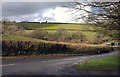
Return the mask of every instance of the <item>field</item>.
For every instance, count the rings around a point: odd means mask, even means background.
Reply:
[[[13,40],[27,40],[36,41],[40,41],[38,39],[28,38],[30,37],[19,36],[7,35],[8,36],[3,35],[2,38],[2,39]]]
[[[15,25],[20,26],[22,26],[20,25],[25,26],[29,29],[34,29],[38,28],[43,29],[57,29],[61,28],[66,29],[78,29],[82,30],[85,29],[94,30],[94,27],[90,25],[82,24],[61,24],[57,23],[59,24],[55,23],[18,23]]]
[[[95,27],[91,25],[81,24],[64,24],[50,23],[17,23],[17,26],[22,26],[23,25],[28,29],[30,30],[25,30],[21,33],[30,33],[34,31],[34,29],[39,29],[37,28],[41,29],[45,29],[48,33],[53,33],[57,32],[58,29],[65,29],[67,32],[72,33],[79,31],[80,31],[84,34],[85,34],[87,39],[89,40],[93,40],[95,38],[96,32],[92,31],[88,31],[90,30],[94,30],[95,28]]]
[[[84,34],[85,34],[87,39],[90,40],[94,39],[96,34],[96,32],[88,31],[80,31]],[[30,33],[34,31],[35,30],[25,30],[21,33]],[[49,33],[53,33],[57,32],[57,30],[45,30]],[[67,32],[72,33],[78,32],[76,31],[70,31],[67,30]]]
[[[25,23],[23,26],[23,23],[17,23],[17,27],[18,26],[24,27],[25,30],[19,30],[20,34],[16,34],[17,30],[12,36],[12,34],[2,35],[2,40],[3,38],[2,44],[4,45],[3,48],[4,52],[3,53],[4,56],[9,56],[26,55],[36,55],[45,54],[43,55],[49,54],[53,54],[51,53],[57,54],[61,53],[62,54],[66,54],[64,53],[71,54],[84,54],[88,55],[89,54],[93,54],[104,53],[109,52],[113,50],[111,47],[107,47],[103,45],[99,44],[100,45],[88,44],[84,42],[74,42],[77,40],[73,38],[73,40],[67,41],[63,39],[62,40],[46,40],[41,38],[29,37],[32,36],[31,34],[28,36],[27,36],[23,34],[28,34],[32,32],[33,34],[33,35],[38,36],[43,34],[39,32],[43,30],[35,30],[38,29],[43,29],[47,31],[51,34],[54,33],[60,29],[60,28],[67,31],[67,35],[74,33],[75,34],[74,32],[78,32],[78,33],[76,34],[80,34],[82,33],[86,35],[87,38],[87,39],[91,40],[92,40],[97,36],[94,36],[98,33],[90,30],[95,30],[92,28],[96,28],[90,25],[80,24],[48,24],[41,24],[45,26],[43,26],[42,27],[40,23]],[[59,35],[55,35],[51,37],[53,38],[54,37],[58,37]],[[37,31],[38,34],[34,34],[36,32],[33,32],[34,30]],[[77,37],[78,41],[80,38]],[[64,31],[62,31],[63,33],[64,35]],[[82,32],[80,33],[78,31]],[[58,39],[62,37],[60,36],[60,37]],[[85,39],[86,39],[86,38],[82,38]],[[79,36],[81,35],[78,35]]]
[[[43,29],[47,31],[47,32],[52,34],[53,33],[57,32],[58,29],[63,29],[69,33],[71,34],[76,32],[80,32],[84,34],[85,34],[87,40],[93,42],[95,40],[97,32],[94,31],[95,28],[97,28],[91,25],[83,24],[69,24],[71,23],[67,24],[62,24],[64,23],[60,24],[62,23],[17,23],[19,22],[15,23],[15,26],[17,26],[21,27],[19,26],[23,27],[24,26],[26,28],[28,29],[26,29],[21,32],[23,34],[21,35],[16,34],[18,35],[6,35],[8,36],[2,35],[3,39],[7,39],[20,40],[32,40],[33,41],[34,40],[47,42],[51,42],[51,41],[48,41],[43,40],[35,38],[34,39],[30,37],[25,37],[24,34],[26,34],[26,35],[32,32],[37,29]],[[77,45],[77,43],[75,44],[76,43],[71,43]],[[56,44],[55,40],[54,42],[53,40],[52,43],[55,42]],[[89,45],[85,43],[84,45]],[[63,42],[61,43],[65,43],[67,42]],[[91,43],[88,44],[91,45]]]

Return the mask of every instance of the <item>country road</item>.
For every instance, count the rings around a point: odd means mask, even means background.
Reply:
[[[34,59],[36,58],[30,59],[26,59],[14,60],[16,59],[12,60],[3,60],[2,63],[2,75],[117,75],[118,73],[118,71],[87,71],[79,70],[73,67],[73,65],[82,61],[87,60],[91,60],[99,58],[110,57],[108,56],[118,55],[118,52],[112,52],[108,53],[95,55],[81,56],[73,56],[65,57],[49,58],[40,58]]]

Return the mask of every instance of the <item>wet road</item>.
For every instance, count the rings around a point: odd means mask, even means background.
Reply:
[[[118,73],[118,71],[87,71],[79,70],[74,68],[73,65],[85,60],[91,60],[99,58],[110,57],[108,56],[118,55],[118,52],[112,52],[108,53],[95,55],[79,56],[64,57],[46,58],[29,59],[13,60],[8,60],[4,61],[3,59],[2,64],[2,75],[103,75],[101,74],[106,75],[117,75]]]

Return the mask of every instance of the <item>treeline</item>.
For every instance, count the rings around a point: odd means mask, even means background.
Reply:
[[[28,55],[39,55],[43,54],[41,55],[52,54],[88,54],[86,55],[92,54],[105,53],[115,50],[111,47],[92,47],[79,45],[77,46],[69,45],[61,44],[47,43],[41,42],[25,41],[9,40],[2,40],[2,56],[13,56]]]

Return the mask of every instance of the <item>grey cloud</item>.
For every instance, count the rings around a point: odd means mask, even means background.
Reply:
[[[2,15],[3,17],[14,16],[27,15],[39,12],[40,13],[42,14],[43,12],[43,10],[50,8],[56,8],[54,7],[59,6],[63,3],[57,2],[5,2],[3,3],[2,4]]]

